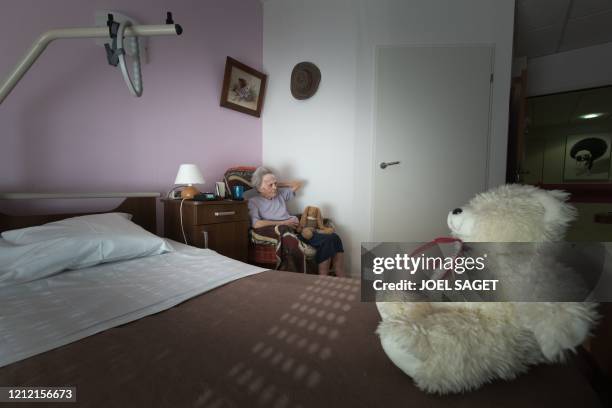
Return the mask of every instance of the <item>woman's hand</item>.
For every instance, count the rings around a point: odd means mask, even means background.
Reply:
[[[299,181],[295,180],[297,181],[280,182],[276,183],[279,188],[286,187],[291,188],[292,191],[295,192],[300,189],[303,185],[303,182]]]
[[[295,217],[293,216],[286,220],[279,221],[261,220],[257,220],[255,224],[254,223],[253,228],[259,228],[267,226],[276,225],[286,225],[296,228],[299,224],[299,220]]]
[[[303,185],[303,182],[299,181],[293,181],[289,183],[291,188],[293,192],[295,192],[300,189]]]

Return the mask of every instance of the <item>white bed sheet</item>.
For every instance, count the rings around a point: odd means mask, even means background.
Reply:
[[[0,236],[0,248],[5,247],[11,247],[14,245],[5,240]]]
[[[99,332],[160,312],[198,295],[237,279],[267,270],[225,257],[211,250],[191,247],[168,240],[176,250],[173,252],[125,261],[105,264],[79,270],[63,272],[48,278],[0,289],[0,367],[81,339]]]

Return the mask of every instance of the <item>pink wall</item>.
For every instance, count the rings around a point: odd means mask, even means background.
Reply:
[[[39,34],[52,28],[93,26],[94,10],[107,9],[120,11],[146,24],[161,24],[165,19],[165,11],[173,11],[175,22],[182,25],[184,32],[180,37],[157,37],[149,39],[149,63],[142,66],[144,89],[142,98],[131,97],[118,69],[107,64],[104,49],[88,39],[62,40],[52,43],[0,107],[0,191],[166,191],[171,188],[180,163],[191,162],[199,165],[206,180],[206,189],[211,189],[227,167],[237,164],[260,164],[262,156],[261,119],[219,107],[219,99],[226,55],[231,56],[257,69],[262,69],[262,10],[259,0],[87,0],[2,0],[0,13],[3,17],[0,27],[0,78],[4,78]]]

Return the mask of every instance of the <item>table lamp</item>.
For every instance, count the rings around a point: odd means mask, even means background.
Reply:
[[[193,164],[181,164],[177,175],[175,181],[175,185],[183,184],[188,186],[181,191],[181,199],[193,199],[194,196],[200,192],[192,185],[195,184],[204,184],[205,181],[197,165]]]

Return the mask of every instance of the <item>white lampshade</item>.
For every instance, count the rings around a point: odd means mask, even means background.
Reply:
[[[184,184],[188,185],[197,184],[204,184],[205,181],[197,165],[193,164],[181,164],[177,175],[174,184]]]

